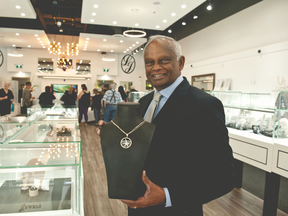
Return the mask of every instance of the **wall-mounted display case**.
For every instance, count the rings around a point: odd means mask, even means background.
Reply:
[[[21,214],[26,213],[29,215],[78,215],[80,214],[81,174],[81,160],[80,143],[66,143],[61,145],[58,143],[51,143],[51,146],[43,148],[41,145],[34,145],[34,147],[28,147],[0,148],[0,214]]]
[[[140,99],[141,98],[146,95],[150,93],[150,91],[146,91],[148,92],[130,92],[129,96],[129,100],[127,101],[131,102],[135,102],[138,103],[138,102]]]

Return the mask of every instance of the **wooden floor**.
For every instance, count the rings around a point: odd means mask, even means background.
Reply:
[[[85,216],[127,216],[127,208],[121,201],[117,200],[109,199],[107,193],[106,175],[99,138],[96,134],[96,126],[89,125],[87,126],[80,126],[82,145],[82,157],[84,176],[84,208]],[[222,197],[208,203],[203,206],[205,216],[261,216],[262,214],[263,201],[257,197],[243,189],[234,189],[233,191]],[[278,209],[277,216],[288,216],[287,214],[279,210]]]

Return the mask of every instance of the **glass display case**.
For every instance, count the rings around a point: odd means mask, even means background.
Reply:
[[[288,91],[283,91],[279,93],[276,100],[275,105],[277,108],[275,112],[276,112],[275,135],[276,139],[277,139],[277,143],[283,144],[287,145],[288,131]]]
[[[40,106],[39,104],[26,109],[27,110],[27,116],[33,115],[40,116],[42,116],[37,120],[41,121],[45,121],[62,120],[77,121],[78,117],[77,108],[76,106],[67,106],[60,104],[55,104],[52,106]]]
[[[35,121],[39,119],[41,116],[42,115],[37,116],[39,115],[32,115],[25,117],[27,116],[18,115],[20,116],[5,115],[7,116],[2,116],[4,117],[0,119],[0,124],[20,124],[22,123],[31,124]]]
[[[272,106],[271,99],[270,101],[271,95],[268,93],[242,93],[241,98],[241,105],[242,107],[253,108],[274,108],[274,106]]]
[[[76,124],[73,122],[57,123],[59,122],[47,122],[43,123],[36,123],[32,125],[28,128],[24,130],[21,131],[21,134],[14,138],[9,140],[9,144],[24,144],[29,145],[37,143],[41,143],[42,146],[50,146],[49,143],[57,142],[58,143],[68,143],[66,142],[76,143],[80,142],[80,134],[79,125],[78,123]]]
[[[30,126],[28,124],[18,123],[14,123],[0,122],[0,144],[4,144],[8,143],[11,139],[13,139],[21,133],[21,131],[26,129]]]
[[[80,196],[81,190],[81,148],[80,143],[51,143],[49,147],[44,148],[40,145],[36,145],[28,148],[21,146],[22,147],[4,148],[0,147],[0,214],[14,214],[18,213],[28,215],[61,215],[80,215],[80,206],[81,200]]]
[[[138,102],[140,99],[141,98],[146,95],[150,93],[152,91],[146,91],[144,92],[130,92],[129,99],[128,101],[130,102],[134,102],[138,103]]]
[[[213,96],[218,98],[222,103],[225,106],[237,107],[241,106],[242,94],[242,92],[222,91],[207,91],[205,92]]]

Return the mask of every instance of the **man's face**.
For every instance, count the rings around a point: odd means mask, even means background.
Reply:
[[[144,57],[145,68],[146,72],[146,76],[150,83],[159,91],[169,86],[179,77],[184,66],[185,58],[183,55],[178,62],[176,56],[172,50],[168,46],[168,41],[152,41],[145,50]]]
[[[31,88],[31,85],[26,85],[26,88],[29,89]]]
[[[23,89],[24,88],[24,84],[22,87],[21,85],[21,89]]]

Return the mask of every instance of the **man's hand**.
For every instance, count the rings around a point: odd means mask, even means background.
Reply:
[[[146,176],[146,172],[144,169],[142,176],[142,180],[146,186],[146,191],[143,197],[137,198],[139,199],[135,201],[133,200],[120,200],[124,203],[129,207],[133,209],[140,208],[144,208],[157,205],[162,204],[164,203],[166,198],[165,195],[164,189],[155,184],[149,180],[150,179]]]

